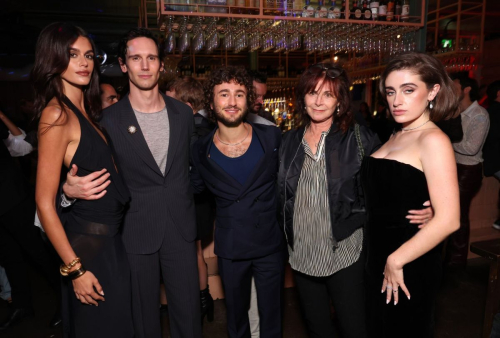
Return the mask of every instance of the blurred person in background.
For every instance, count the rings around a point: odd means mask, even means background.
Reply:
[[[119,100],[119,96],[116,91],[114,87],[110,84],[106,83],[101,83],[100,86],[100,92],[102,108],[103,110],[108,107],[118,102]]]
[[[265,110],[263,105],[264,101],[267,91],[267,75],[261,72],[253,70],[247,71],[252,79],[252,81],[256,95],[254,104],[249,107],[249,111],[251,115],[247,116],[247,118],[250,122],[263,124],[276,125],[276,122],[271,112]],[[257,118],[257,116],[261,117],[262,119]],[[268,121],[269,123],[265,122]]]
[[[3,141],[0,145],[0,264],[5,269],[5,273],[2,284],[6,287],[10,281],[12,308],[8,316],[0,322],[0,331],[5,330],[18,323],[23,319],[34,315],[32,300],[32,294],[27,265],[33,265],[48,281],[58,300],[60,296],[60,285],[58,276],[38,229],[32,226],[35,213],[35,201],[32,188],[13,158],[28,154],[33,150],[33,146],[25,140],[26,134],[11,121],[0,108],[0,137]],[[61,323],[61,315],[57,310],[49,325],[55,327]]]
[[[197,237],[196,242],[197,250],[198,268],[200,284],[200,294],[201,316],[202,324],[205,316],[210,323],[214,320],[214,303],[209,291],[207,265],[204,258],[203,253],[202,241],[212,240],[215,215],[215,201],[211,192],[206,190],[199,194],[194,194],[197,230]],[[166,94],[188,105],[192,110],[194,115],[195,131],[197,140],[207,135],[215,128],[215,124],[207,117],[204,107],[204,95],[203,86],[195,79],[191,77],[185,77],[175,80],[166,92]]]
[[[460,229],[451,235],[448,239],[446,249],[445,263],[451,268],[465,269],[467,263],[467,259],[469,248],[470,226],[470,220],[469,213],[472,200],[479,190],[481,186],[483,175],[483,163],[482,150],[490,125],[488,113],[485,109],[478,104],[479,89],[477,81],[471,78],[464,76],[460,76],[453,80],[454,87],[460,102],[461,117],[463,136],[461,141],[453,144],[457,166],[457,171],[460,193]]]

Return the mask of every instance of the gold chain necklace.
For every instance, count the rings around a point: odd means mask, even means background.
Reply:
[[[416,127],[410,128],[403,128],[400,130],[405,131],[409,131],[417,129],[423,126],[429,122],[431,121],[429,120],[426,121],[422,124]]]
[[[250,130],[251,129],[247,128],[244,125],[245,129],[248,129],[247,135],[239,142],[235,143],[228,143],[221,140],[218,135],[220,130],[219,128],[215,134],[215,135],[218,141],[225,145],[230,146],[236,146],[242,144],[246,139],[249,136]]]

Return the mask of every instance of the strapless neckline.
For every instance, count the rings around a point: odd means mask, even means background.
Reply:
[[[387,161],[405,166],[405,167],[409,167],[414,170],[418,171],[420,173],[425,175],[423,171],[417,168],[412,165],[393,159],[382,158],[378,158],[370,156],[366,156],[370,159],[378,160]]]

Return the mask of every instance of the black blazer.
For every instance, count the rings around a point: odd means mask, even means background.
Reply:
[[[168,113],[170,129],[169,145],[166,166],[165,177],[161,172],[148,146],[134,113],[127,95],[124,99],[104,110],[101,124],[110,136],[110,142],[115,155],[114,159],[131,195],[129,208],[124,217],[123,231],[122,238],[127,252],[138,254],[148,254],[158,251],[163,240],[164,231],[168,227],[175,226],[185,240],[189,242],[194,240],[196,235],[194,203],[192,194],[189,189],[189,159],[190,141],[193,130],[193,114],[191,108],[184,104],[162,94]],[[132,125],[137,129],[134,134],[128,130]]]
[[[265,256],[279,251],[284,248],[284,242],[283,233],[279,227],[277,220],[277,202],[276,181],[278,166],[278,152],[281,140],[281,134],[278,128],[271,126],[255,124],[251,124],[264,150],[264,154],[243,186],[209,158],[209,152],[216,129],[206,136],[200,139],[193,145],[192,154],[191,183],[196,192],[201,192],[207,187],[215,195],[216,203],[215,252],[217,256],[228,259],[249,259]]]

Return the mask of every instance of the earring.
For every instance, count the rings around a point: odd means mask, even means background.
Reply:
[[[340,109],[338,104],[336,111],[336,115],[339,115]]]
[[[434,106],[432,101],[430,101],[429,104],[429,109],[433,109]]]

